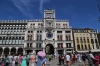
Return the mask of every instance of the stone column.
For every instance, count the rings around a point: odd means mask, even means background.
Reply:
[[[55,53],[57,54],[57,49],[55,47],[54,52]]]
[[[25,50],[23,48],[23,54],[26,54]]]
[[[64,48],[64,54],[66,54],[66,50]]]
[[[35,50],[33,50],[33,53],[35,53]]]
[[[65,31],[62,31],[63,36],[62,34],[62,40],[65,40]]]
[[[16,47],[16,53],[18,53],[18,47]]]
[[[3,49],[2,54],[3,55],[4,55],[4,51],[5,47],[1,48]]]
[[[45,52],[45,48],[43,48],[44,53]]]
[[[9,47],[9,54],[11,54],[11,48],[13,47]]]

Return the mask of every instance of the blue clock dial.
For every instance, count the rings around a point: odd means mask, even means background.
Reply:
[[[47,33],[47,36],[48,38],[52,38],[53,34],[50,32],[51,33]]]

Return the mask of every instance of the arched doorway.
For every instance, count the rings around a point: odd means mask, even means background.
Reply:
[[[22,48],[18,48],[18,52],[16,53],[20,54],[23,54],[23,49]]]
[[[4,49],[4,54],[9,54],[9,48],[8,47]]]
[[[0,54],[2,54],[3,50],[0,46]]]
[[[54,46],[51,44],[47,44],[45,48],[45,52],[48,54],[54,54]]]
[[[16,52],[16,48],[11,48],[11,54],[15,54]]]

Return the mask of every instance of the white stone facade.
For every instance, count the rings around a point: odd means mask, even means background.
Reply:
[[[73,42],[72,29],[69,25],[69,21],[67,20],[57,20],[55,14],[55,10],[44,10],[44,19],[40,20],[36,20],[35,22],[31,21],[27,23],[27,28],[25,34],[25,41],[24,45],[26,53],[27,53],[28,50],[32,50],[34,52],[38,52],[36,51],[41,50],[46,51],[46,47],[49,43],[49,45],[51,44],[54,48],[54,52],[52,53],[61,53],[61,52],[65,54],[67,52],[73,52]]]

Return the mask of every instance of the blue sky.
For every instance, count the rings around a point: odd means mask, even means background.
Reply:
[[[42,19],[43,17],[43,11],[44,9],[48,9],[49,6],[51,9],[55,9],[56,11],[56,19],[67,19],[71,22],[69,22],[71,27],[72,26],[74,28],[89,28],[98,29],[100,33],[100,24],[98,20],[98,18],[100,15],[100,13],[98,9],[96,0],[0,0],[0,20],[11,20],[12,18],[12,20],[16,19],[14,20],[21,19]],[[98,0],[99,2],[100,5],[100,0]]]

